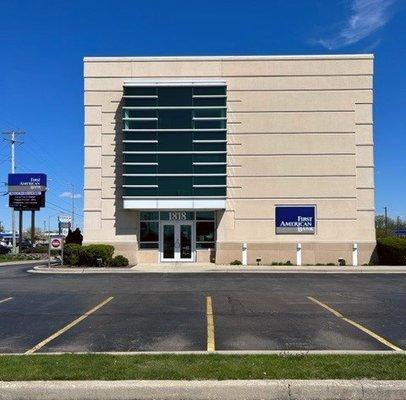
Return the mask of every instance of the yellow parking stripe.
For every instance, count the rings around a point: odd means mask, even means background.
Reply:
[[[333,314],[337,317],[350,324],[369,335],[381,343],[385,345],[393,350],[398,351],[403,351],[402,349],[372,331],[358,323],[346,317],[336,310],[335,310],[327,305],[316,299],[308,295],[308,299],[324,308]]]
[[[15,297],[10,297],[0,300],[0,303],[6,302],[13,299]]]
[[[113,299],[115,297],[110,297],[105,300],[94,307],[90,310],[85,313],[81,316],[70,323],[63,328],[59,330],[52,335],[42,341],[32,348],[25,352],[25,354],[31,354],[35,352],[40,349],[48,343],[61,335],[85,319],[90,315],[102,307]]]
[[[211,296],[207,296],[206,301],[207,326],[207,352],[211,352],[215,351],[215,343],[214,324],[214,317],[213,313],[212,300]]]

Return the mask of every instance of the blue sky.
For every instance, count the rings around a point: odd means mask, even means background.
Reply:
[[[83,95],[82,60],[84,56],[190,55],[289,54],[375,53],[375,95],[374,102],[376,186],[376,211],[381,214],[383,206],[388,206],[390,215],[406,217],[406,134],[406,73],[406,2],[402,0],[339,0],[197,1],[61,0],[0,0],[0,131],[18,129],[27,132],[20,138],[24,143],[17,145],[17,172],[46,172],[49,178],[48,207],[39,213],[36,225],[42,227],[44,220],[51,216],[51,225],[56,226],[56,215],[70,210],[71,198],[71,184],[74,184],[77,210],[76,220],[82,223],[83,157]],[[3,140],[0,144],[0,180],[6,181],[9,170],[9,146]],[[0,198],[0,221],[9,228],[10,212],[7,206],[7,195]]]

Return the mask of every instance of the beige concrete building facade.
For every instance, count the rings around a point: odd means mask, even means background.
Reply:
[[[228,263],[236,259],[249,264],[289,261],[293,264],[337,263],[340,258],[348,264],[362,264],[370,262],[375,246],[373,132],[373,55],[330,55],[323,56],[127,57],[85,57],[84,62],[85,148],[84,223],[84,242],[89,243],[110,243],[133,263],[179,262],[183,261]],[[303,229],[296,221],[311,221]],[[292,229],[279,229],[284,224]]]

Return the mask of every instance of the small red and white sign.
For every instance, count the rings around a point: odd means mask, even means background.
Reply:
[[[63,245],[63,238],[60,236],[56,237],[52,237],[50,241],[50,244],[51,250],[61,250]]]

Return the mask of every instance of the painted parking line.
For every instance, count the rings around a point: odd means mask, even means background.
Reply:
[[[211,296],[207,296],[206,299],[206,304],[207,326],[207,352],[211,352],[215,351],[215,343],[214,322],[214,318],[213,311],[212,300]]]
[[[11,300],[15,297],[7,297],[9,298],[2,299],[1,298],[0,303],[3,303]]]
[[[336,310],[324,303],[311,296],[307,296],[308,299],[314,303],[317,304],[330,312],[342,320],[352,325],[375,339],[386,346],[396,351],[403,351],[402,349],[367,328],[356,322],[346,317]]]
[[[71,322],[63,328],[59,330],[33,347],[24,353],[27,354],[31,354],[37,351],[47,344],[67,331],[73,327],[78,324],[89,316],[115,298],[113,297],[109,297],[82,315],[78,318]]]

